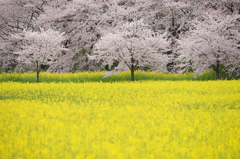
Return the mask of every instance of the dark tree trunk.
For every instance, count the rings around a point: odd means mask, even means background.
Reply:
[[[131,65],[131,81],[134,81],[134,67],[135,66]]]
[[[220,72],[219,67],[219,62],[217,60],[216,71],[216,80],[219,80],[219,76]]]
[[[216,75],[216,80],[219,80],[220,72],[220,67],[219,69],[220,65],[218,59],[216,65],[214,65],[212,66],[214,71],[215,71]]]
[[[40,73],[38,61],[37,62],[37,83],[39,83],[39,73]]]

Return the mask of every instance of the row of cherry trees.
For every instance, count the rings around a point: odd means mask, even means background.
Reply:
[[[28,63],[39,65],[50,64],[48,71],[57,72],[68,72],[74,69],[78,71],[86,70],[91,71],[108,68],[111,70],[104,75],[106,76],[117,73],[124,70],[131,70],[131,77],[134,81],[134,71],[138,69],[143,70],[147,69],[158,71],[181,73],[194,70],[196,76],[206,70],[212,70],[216,72],[216,78],[218,79],[222,66],[229,75],[239,75],[240,69],[240,4],[239,0],[30,0],[0,0],[0,65],[7,68],[12,65],[16,65],[16,70],[32,70]]]

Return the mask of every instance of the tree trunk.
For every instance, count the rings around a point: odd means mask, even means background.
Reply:
[[[216,71],[215,69],[216,73],[216,80],[219,80],[219,76],[220,72],[219,67],[219,62],[217,60]]]
[[[131,81],[134,81],[134,67],[135,66],[131,65]]]
[[[216,74],[216,80],[219,80],[220,72],[220,67],[219,69],[220,65],[220,64],[218,60],[217,59],[216,65],[212,65],[212,67]]]
[[[39,69],[38,60],[37,63],[37,83],[39,83],[39,73],[40,73]]]

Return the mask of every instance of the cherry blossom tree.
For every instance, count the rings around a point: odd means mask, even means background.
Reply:
[[[180,61],[179,68],[179,73],[186,72],[191,68],[195,71],[195,77],[200,73],[207,70],[211,70],[215,71],[216,75],[216,79],[219,79],[220,69],[220,65],[225,66],[226,71],[232,73],[239,68],[240,49],[240,35],[239,31],[240,29],[239,20],[240,16],[239,14],[227,15],[220,15],[216,16],[212,14],[205,14],[204,19],[197,20],[193,21],[194,28],[190,32],[185,38],[178,40],[179,45],[180,44],[178,52],[180,55],[177,60]]]
[[[171,69],[177,62],[177,58],[176,57],[180,55],[174,50],[177,49],[178,42],[177,44],[177,42],[179,38],[184,37],[189,31],[190,30],[194,29],[194,25],[192,25],[192,21],[196,19],[204,19],[206,13],[223,16],[235,14],[240,14],[240,1],[238,0],[176,0],[166,0],[165,4],[169,9],[166,14],[167,18],[165,23],[168,24],[169,28],[167,30],[170,41],[171,40],[172,48],[170,52],[173,56],[172,57],[172,62],[169,68]],[[172,68],[172,72],[176,71]]]
[[[203,0],[205,1],[200,1],[201,3],[202,8],[206,11],[207,10],[212,12],[216,12],[222,14],[222,13],[227,14],[234,14],[232,13],[237,14],[235,13],[240,14],[240,1],[238,0]]]
[[[36,66],[37,78],[37,82],[39,82],[39,74],[41,70],[40,66],[43,64],[50,64],[56,62],[61,54],[62,51],[67,51],[67,49],[63,47],[62,43],[65,39],[66,41],[65,33],[61,33],[52,29],[45,30],[41,28],[40,28],[39,32],[28,31],[24,31],[20,34],[14,35],[14,37],[22,41],[23,44],[21,50],[14,53],[19,55],[18,59],[20,63],[24,63]]]
[[[134,22],[124,24],[120,29],[112,33],[110,33],[103,37],[101,39],[95,46],[95,52],[94,50],[95,55],[89,57],[93,60],[103,61],[103,65],[107,65],[111,68],[116,60],[120,63],[115,67],[113,71],[107,72],[104,76],[108,76],[112,74],[116,74],[120,71],[131,70],[131,80],[134,81],[134,71],[138,69],[142,69],[147,66],[153,70],[166,71],[166,65],[169,59],[168,56],[163,54],[167,49],[169,45],[164,36],[153,32],[149,29],[147,27],[142,21],[132,21]]]
[[[0,0],[0,46],[1,44],[0,53],[0,67],[5,67],[5,70],[17,65],[17,61],[16,60],[17,56],[12,53],[20,47],[14,38],[12,38],[11,34],[19,33],[23,31],[25,29],[34,29],[36,20],[39,15],[44,11],[42,7],[45,3],[46,5],[46,0],[20,0],[22,1],[16,0]]]

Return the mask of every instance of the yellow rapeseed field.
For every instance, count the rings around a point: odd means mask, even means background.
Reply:
[[[51,158],[65,158],[69,159],[73,158],[100,159],[130,159],[134,158],[155,159],[166,159],[170,158],[175,159],[179,158],[184,159],[236,159],[240,158],[240,80],[234,81],[159,81],[104,83],[41,83],[37,84],[27,83],[16,83],[12,82],[0,83],[0,158],[22,158],[35,159],[42,158],[46,159]]]

